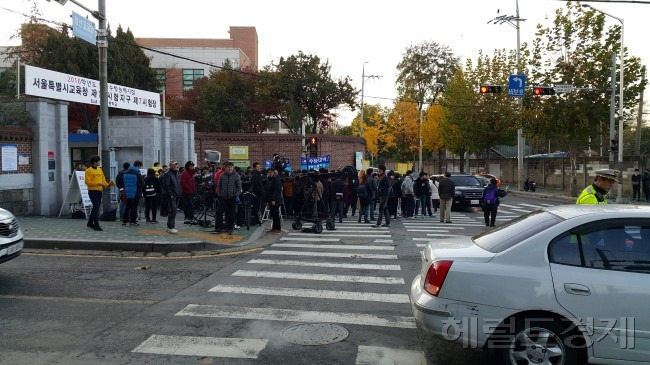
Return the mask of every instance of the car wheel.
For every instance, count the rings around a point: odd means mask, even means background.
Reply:
[[[515,332],[508,331],[508,343],[499,341],[499,347],[496,351],[499,364],[524,365],[564,365],[581,364],[582,353],[584,345],[577,341],[576,333],[568,330],[551,318],[543,320],[517,319],[515,326]]]

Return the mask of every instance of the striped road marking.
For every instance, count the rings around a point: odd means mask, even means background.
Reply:
[[[502,203],[501,202],[499,206],[501,207],[512,208],[519,208],[516,206],[510,205]]]
[[[385,259],[396,260],[398,255],[365,254],[349,253],[314,252],[290,251],[283,251],[267,250],[260,253],[263,255],[278,255],[301,256],[326,257],[349,258],[372,259]]]
[[[453,235],[447,234],[427,234],[428,237],[453,237]]]
[[[355,365],[426,365],[427,363],[424,352],[420,351],[393,349],[383,347],[371,346],[358,346],[358,351]]]
[[[382,233],[384,232],[374,232],[374,234],[358,234],[354,232],[346,232],[338,231],[340,232],[332,231],[328,232],[322,231],[323,235],[329,237],[348,237],[371,238],[390,238],[390,232]],[[289,233],[289,236],[308,236],[313,237],[315,233],[295,233],[291,232],[293,233]]]
[[[337,230],[341,229],[346,230],[359,230],[364,228],[364,227],[344,226],[336,225],[335,228]],[[385,231],[383,230],[388,230],[388,227],[381,227],[373,228],[370,230],[369,228],[372,228],[367,224],[365,228],[368,228],[369,230],[370,231],[375,231],[380,230]]]
[[[411,225],[407,225],[406,228],[413,228],[442,227],[447,225],[454,226],[470,226],[481,225],[481,223],[477,221],[475,221],[464,223],[458,223],[458,221],[455,221],[457,222],[444,224],[445,223],[435,224],[431,224]]]
[[[262,339],[224,338],[211,337],[177,336],[153,335],[146,340],[132,351],[138,353],[158,354],[165,355],[179,355],[200,357],[236,358],[257,359],[259,352],[265,348],[268,340]]]
[[[303,273],[275,272],[264,272],[240,270],[232,274],[232,276],[243,277],[275,278],[280,279],[308,280],[319,281],[348,282],[387,284],[403,284],[405,283],[403,278],[395,277],[377,277],[369,276],[347,275],[338,275]]]
[[[315,323],[337,323],[359,325],[414,329],[416,328],[415,321],[412,317],[388,316],[377,316],[366,314],[293,310],[274,308],[258,308],[235,306],[219,306],[190,304],[178,313],[175,316],[186,316],[216,318],[226,318],[256,320],[281,321]]]
[[[377,239],[372,242],[376,243],[391,243],[395,242],[391,239]]]
[[[529,210],[519,209],[509,208],[512,210],[518,212],[524,213],[528,213],[532,212]]]
[[[546,207],[552,207],[555,205],[549,204],[541,203],[543,204],[539,204]]]
[[[428,244],[416,244],[416,247],[421,248],[427,247],[425,246]]]
[[[513,212],[506,211],[499,209],[498,213],[501,214],[511,215],[512,214],[517,214]]]
[[[405,294],[395,294],[373,293],[342,291],[319,290],[300,288],[278,288],[258,287],[240,286],[218,285],[208,291],[212,292],[240,294],[249,294],[271,296],[300,297],[305,298],[318,298],[325,299],[348,300],[367,301],[393,303],[409,303],[409,296]]]
[[[313,234],[308,234],[312,237],[283,237],[279,240],[284,241],[291,241],[312,242],[338,242],[341,240],[338,238],[324,238],[316,237],[318,238],[313,238]]]
[[[412,232],[430,232],[435,228],[439,228],[437,227],[430,227],[433,229],[408,229],[407,227],[407,231]],[[466,228],[462,227],[458,227],[448,225],[444,227],[447,230],[452,229],[459,230],[463,230]],[[418,227],[421,228],[426,228],[424,227]],[[442,228],[444,228],[443,227],[439,227]]]
[[[327,268],[344,268],[349,269],[372,270],[401,271],[401,265],[390,265],[368,264],[337,263],[325,262],[309,262],[289,260],[276,260],[258,259],[254,259],[247,262],[249,264],[281,265],[290,266],[320,267]]]
[[[538,205],[534,205],[523,203],[519,203],[520,206],[525,206],[535,208],[535,209],[539,209],[541,207]]]
[[[438,233],[449,233],[449,230],[442,230],[434,229],[430,229],[425,231],[427,232]],[[413,230],[408,229],[406,230],[409,232],[417,232]],[[416,231],[419,232],[425,232],[424,230],[420,230],[422,231]]]
[[[394,246],[385,246],[363,245],[326,245],[304,244],[272,244],[271,247],[292,248],[299,248],[332,249],[355,250],[394,250]]]

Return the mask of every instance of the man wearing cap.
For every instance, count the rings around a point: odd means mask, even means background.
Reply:
[[[585,188],[577,199],[576,204],[586,205],[597,204],[607,204],[607,194],[614,184],[614,183],[618,182],[619,171],[611,169],[603,169],[595,171],[596,177],[593,184]]]

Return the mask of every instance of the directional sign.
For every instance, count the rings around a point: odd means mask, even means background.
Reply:
[[[96,33],[95,24],[91,21],[73,11],[72,14],[72,25],[73,35],[90,43],[93,45],[96,45]]]
[[[571,93],[573,90],[573,85],[569,84],[554,84],[553,87],[557,94],[558,93]]]
[[[509,77],[508,96],[517,97],[523,97],[524,95],[526,80],[526,75],[510,75]]]

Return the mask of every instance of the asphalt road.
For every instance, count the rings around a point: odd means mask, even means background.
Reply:
[[[307,232],[290,232],[263,249],[215,257],[175,258],[74,255],[49,251],[32,251],[0,266],[0,364],[407,364],[484,364],[486,354],[462,349],[457,345],[423,335],[415,328],[408,302],[409,285],[420,269],[420,249],[430,240],[455,235],[473,235],[485,229],[481,211],[452,212],[453,224],[439,224],[438,217],[392,222],[390,229],[375,230],[350,218],[335,231],[317,235]],[[503,200],[500,214],[501,222],[544,205],[555,205],[560,203],[511,196]],[[332,324],[327,329],[289,326],[320,323]]]

